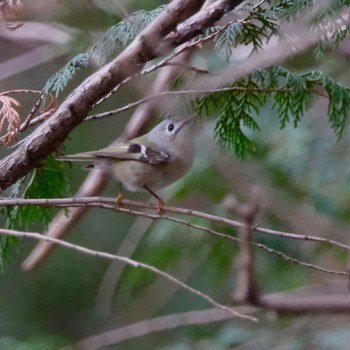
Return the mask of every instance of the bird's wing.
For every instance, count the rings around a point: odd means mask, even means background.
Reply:
[[[100,150],[84,153],[91,159],[90,157],[96,158],[107,159],[133,160],[142,162],[150,164],[161,164],[165,163],[169,160],[170,156],[166,153],[162,151],[157,150],[153,147],[147,147],[138,143],[128,142],[129,143],[119,144],[115,146],[111,146]]]

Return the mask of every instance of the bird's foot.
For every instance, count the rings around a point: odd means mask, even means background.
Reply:
[[[159,198],[158,198],[157,213],[161,215],[164,211],[165,210],[163,208],[165,204],[163,200]]]
[[[119,192],[116,198],[115,205],[118,209],[119,208],[123,206],[123,202],[122,204],[124,197],[124,195],[120,192]]]

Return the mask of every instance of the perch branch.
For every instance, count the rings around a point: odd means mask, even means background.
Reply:
[[[89,206],[102,207],[108,204],[108,208],[127,213],[132,212],[124,206],[157,210],[157,206],[155,205],[139,201],[124,199],[120,202],[123,207],[117,208],[115,206],[115,198],[101,197],[77,197],[73,198],[39,199],[0,198],[0,207],[9,206],[19,206],[36,205],[52,207],[70,207]],[[343,249],[350,250],[350,246],[340,242],[333,240],[312,235],[292,233],[286,232],[260,227],[256,225],[252,228],[254,232],[258,232],[274,236],[296,240],[316,242],[320,243],[333,245]],[[164,206],[164,212],[168,212],[186,215],[205,219],[216,222],[220,224],[226,225],[237,228],[241,228],[245,225],[238,221],[195,210],[170,206]],[[150,215],[150,217],[154,219],[163,217],[163,215],[157,214],[148,214],[145,212],[141,212],[143,216]]]
[[[70,207],[70,215],[72,210],[74,214],[76,209],[84,208],[85,210],[90,207],[97,207],[129,214],[154,220],[167,220],[199,230],[206,232],[216,237],[238,242],[242,240],[234,236],[222,233],[201,225],[195,224],[188,221],[166,215],[163,213],[170,212],[179,213],[191,216],[203,218],[216,222],[225,224],[237,228],[243,228],[244,224],[236,221],[196,211],[192,211],[187,209],[165,206],[162,215],[155,213],[149,213],[141,211],[136,211],[128,208],[124,207],[116,208],[114,199],[95,197],[90,197],[86,198],[50,199],[6,199],[0,200],[0,207],[4,206],[23,205],[34,205],[62,207]],[[342,276],[349,276],[348,272],[344,271],[338,271],[324,268],[313,264],[307,263],[291,257],[281,252],[275,250],[263,244],[259,243],[251,242],[252,245],[264,250],[281,258],[291,263],[322,272]],[[269,234],[278,233],[278,237],[282,237],[290,239],[292,235],[304,241],[311,237],[316,238],[312,241],[328,244],[332,244],[346,249],[350,249],[350,247],[344,246],[339,242],[330,240],[315,236],[309,236],[285,233],[264,228],[259,228],[263,233],[265,229]],[[134,206],[152,209],[157,209],[152,205],[141,202],[130,201],[124,200],[124,203],[131,202]],[[27,270],[32,261],[29,257],[22,263],[22,269]],[[51,242],[40,242],[44,244],[52,246]],[[251,228],[256,231],[255,227]]]

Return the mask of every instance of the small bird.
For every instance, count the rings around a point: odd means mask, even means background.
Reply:
[[[154,127],[149,133],[131,140],[127,142],[114,145],[95,151],[81,153],[59,157],[58,160],[79,161],[94,161],[86,168],[100,168],[111,172],[129,191],[141,191],[145,190],[152,194],[158,201],[158,211],[161,211],[164,201],[153,191],[168,186],[182,177],[189,171],[192,165],[194,156],[193,133],[193,125],[194,117],[187,119],[166,119]],[[116,199],[118,207],[121,203],[123,196],[120,191]]]

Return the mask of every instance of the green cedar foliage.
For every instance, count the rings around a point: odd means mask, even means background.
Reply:
[[[125,47],[145,28],[165,9],[165,6],[161,6],[151,11],[143,11],[145,10],[138,11],[132,14],[124,20],[108,29],[104,36],[89,50],[89,54],[99,65],[103,65],[113,58],[113,56],[120,51],[124,47]]]
[[[48,156],[41,166],[35,169],[29,176],[29,180],[22,194],[22,198],[32,199],[35,198],[58,198],[67,196],[70,192],[69,182],[68,181],[63,170],[67,167],[67,163],[58,161],[53,156]],[[19,226],[26,228],[30,225],[36,224],[45,229],[51,220],[53,208],[41,206],[22,206],[20,207],[16,207],[9,219],[8,226],[9,228],[13,228]]]
[[[70,187],[64,171],[67,166],[66,163],[57,161],[50,155],[40,167],[36,168],[32,173],[22,179],[12,186],[10,197],[17,198],[25,198],[29,199],[38,198],[60,198],[70,195]],[[15,207],[6,207],[6,212],[2,212],[7,218],[6,227],[10,229],[22,228],[26,229],[30,226],[34,225],[38,226],[42,229],[46,228],[50,221],[55,210],[53,208],[41,206],[19,206]],[[0,240],[0,269],[2,269],[4,264],[8,258],[8,251],[12,244],[16,242],[16,238],[8,236],[3,236]]]
[[[226,86],[227,90],[204,95],[199,98],[193,105],[198,114],[205,114],[212,115],[214,109],[218,118],[215,130],[215,134],[224,147],[232,147],[238,158],[244,158],[254,150],[254,146],[247,136],[247,130],[259,131],[258,119],[259,111],[268,102],[272,103],[272,107],[279,118],[281,129],[291,122],[296,127],[315,97],[324,96],[328,97],[328,118],[337,138],[342,135],[350,110],[350,89],[342,86],[321,71],[312,71],[299,75],[279,66],[272,66],[260,70],[232,84]]]
[[[328,113],[328,119],[338,139],[342,134],[349,114],[350,90],[346,87],[341,86],[330,77],[320,71],[312,71],[302,74],[298,74],[281,67],[274,66],[262,69],[239,81],[225,86],[233,90],[203,95],[192,105],[197,113],[217,116],[215,134],[220,143],[225,147],[231,147],[239,158],[243,158],[254,151],[254,146],[248,136],[248,129],[254,131],[259,130],[257,116],[266,103],[272,101],[274,110],[279,118],[282,129],[290,122],[296,127],[315,97],[325,94],[329,98]],[[241,10],[245,15],[243,20],[236,21],[229,25],[215,38],[215,49],[229,60],[235,47],[239,45],[250,45],[252,52],[257,51],[274,36],[278,36],[280,23],[285,20],[292,20],[304,11],[309,10],[315,14],[310,26],[310,31],[327,23],[330,35],[324,36],[320,42],[315,45],[315,55],[319,58],[327,47],[334,49],[349,35],[350,29],[346,24],[340,29],[336,29],[332,24],[332,19],[346,6],[350,4],[348,0],[338,0],[327,2],[306,0],[292,1],[273,0],[266,6],[258,6],[261,1],[250,1],[243,3]]]
[[[122,48],[126,46],[147,26],[158,16],[160,12],[164,10],[165,6],[161,6],[152,11],[138,11],[128,17],[122,21],[108,29],[106,33],[102,37],[92,48],[85,53],[81,53],[76,56],[70,61],[60,70],[48,80],[43,90],[44,97],[42,101],[44,106],[50,93],[56,97],[66,88],[68,83],[76,74],[80,70],[87,67],[92,60],[99,65],[105,64],[113,58]]]
[[[64,91],[69,81],[72,80],[76,73],[80,70],[87,67],[89,62],[89,58],[87,54],[83,53],[80,53],[71,60],[61,69],[50,78],[44,86],[43,90],[42,109],[45,106],[50,94],[55,95],[53,96],[58,97],[61,92]]]

